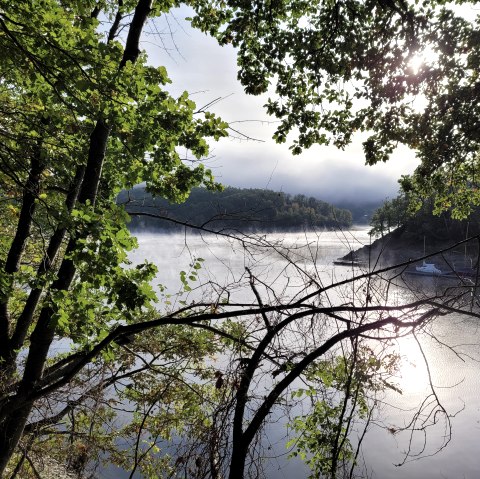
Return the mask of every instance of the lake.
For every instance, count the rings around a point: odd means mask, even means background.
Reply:
[[[431,328],[432,337],[421,335],[422,351],[413,338],[403,338],[395,342],[395,348],[402,358],[400,370],[394,379],[403,394],[388,390],[380,399],[379,406],[364,440],[361,460],[369,477],[381,479],[420,478],[480,478],[480,457],[477,452],[480,441],[480,368],[478,362],[480,358],[479,324],[476,319],[452,314],[436,319]],[[182,285],[179,274],[181,270],[188,271],[192,260],[200,257],[204,259],[198,282],[191,286],[215,284],[215,290],[230,287],[235,301],[252,301],[252,291],[237,285],[245,276],[247,267],[274,288],[292,295],[302,287],[302,282],[291,278],[285,254],[290,250],[289,256],[302,270],[315,272],[317,279],[324,285],[350,277],[353,273],[351,267],[333,266],[333,260],[368,243],[370,239],[366,228],[356,228],[346,232],[287,233],[258,236],[261,246],[244,247],[234,240],[208,235],[143,233],[138,235],[139,248],[130,255],[134,264],[146,259],[158,266],[158,282],[172,292],[178,291]],[[410,421],[416,409],[431,392],[428,380],[429,373],[439,401],[447,412],[456,416],[451,418],[451,439],[447,446],[437,453],[446,433],[444,421],[440,420],[427,432],[425,448],[422,439],[415,435],[411,443],[408,434],[397,431]],[[286,460],[285,431],[279,424],[267,427],[265,439],[269,445],[272,459],[266,466],[268,479],[287,478],[306,478],[308,473],[304,465],[296,460]],[[417,278],[399,279],[390,285],[388,300],[390,305],[422,294],[440,286],[433,278]],[[421,459],[408,462],[400,467],[394,465],[401,462],[410,442],[413,454],[424,448]],[[194,288],[185,300],[197,300],[206,290]],[[119,472],[105,471],[99,477],[123,477]],[[275,252],[263,247],[268,240],[277,244]],[[349,296],[350,292],[347,286],[341,294]],[[428,356],[428,370],[422,355]],[[455,346],[456,353],[445,345]],[[338,299],[335,292],[330,300]]]

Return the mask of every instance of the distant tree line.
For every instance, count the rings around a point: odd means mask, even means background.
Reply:
[[[337,208],[345,209],[350,211],[352,215],[352,220],[354,224],[365,225],[370,224],[373,215],[376,210],[383,204],[383,200],[371,200],[359,198],[354,199],[356,200],[344,200],[336,201],[335,204]]]
[[[186,201],[181,204],[174,204],[162,198],[153,198],[142,186],[123,192],[118,196],[118,203],[125,204],[128,212],[133,214],[130,226],[131,230],[148,229],[161,229],[176,230],[180,225],[166,219],[158,219],[146,215],[156,215],[166,218],[172,218],[180,222],[191,223],[212,228],[265,231],[322,228],[349,228],[352,223],[352,215],[349,210],[338,208],[326,202],[303,195],[293,195],[261,189],[244,189],[229,187],[220,192],[209,191],[204,188],[194,188]]]

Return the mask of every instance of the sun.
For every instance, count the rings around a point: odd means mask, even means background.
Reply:
[[[431,47],[427,46],[427,47],[423,49],[412,54],[407,61],[407,66],[411,73],[417,75],[424,66],[430,66],[434,64],[438,59],[438,53],[434,51]]]
[[[408,62],[408,67],[411,72],[416,76],[419,72],[421,68],[425,63],[425,58],[423,53],[418,53],[413,56],[413,58],[412,56]]]

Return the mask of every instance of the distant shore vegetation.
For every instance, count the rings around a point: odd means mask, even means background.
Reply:
[[[186,201],[181,204],[174,204],[165,199],[152,197],[142,186],[128,191],[122,191],[118,198],[118,203],[126,205],[127,210],[131,215],[130,230],[162,230],[175,231],[182,227],[182,223],[194,225],[216,230],[284,231],[323,228],[331,229],[338,228],[349,228],[352,224],[352,214],[349,210],[336,207],[321,200],[303,195],[295,195],[263,189],[244,189],[227,187],[222,191],[211,192],[204,188],[194,188]]]

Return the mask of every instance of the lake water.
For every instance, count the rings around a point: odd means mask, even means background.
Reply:
[[[479,321],[454,314],[436,319],[431,331],[437,339],[421,336],[422,350],[428,358],[429,372],[421,352],[414,338],[405,338],[398,341],[395,346],[402,357],[401,368],[395,382],[402,391],[401,395],[393,391],[382,396],[382,403],[364,440],[362,460],[369,477],[381,479],[422,478],[474,479],[480,477],[480,364],[480,352]],[[175,234],[166,235],[149,233],[137,235],[140,247],[130,256],[134,264],[146,259],[158,266],[158,282],[174,293],[181,288],[179,271],[188,271],[193,260],[200,257],[204,259],[198,282],[191,284],[215,285],[213,299],[221,288],[232,288],[231,300],[252,301],[252,292],[242,286],[233,287],[245,277],[247,267],[278,291],[288,291],[291,296],[302,284],[291,279],[284,254],[288,248],[296,247],[291,257],[302,270],[316,273],[316,278],[324,285],[353,276],[352,268],[332,265],[333,260],[368,243],[370,239],[365,227],[345,232],[330,232],[274,234],[256,237],[263,245],[267,240],[277,243],[276,252],[259,246],[245,248],[240,243],[223,237]],[[409,422],[416,409],[429,394],[428,372],[432,380],[438,399],[447,412],[456,416],[451,418],[451,440],[445,448],[435,454],[446,434],[444,422],[440,420],[426,435],[426,444],[422,456],[431,456],[408,462],[400,467],[394,466],[403,460],[405,451],[410,442],[408,434],[396,431]],[[278,425],[267,429],[267,440],[271,446],[272,457],[280,455],[266,466],[269,479],[286,478],[306,478],[308,474],[302,462],[285,460],[284,429]],[[400,280],[389,291],[389,304],[404,300],[407,295],[414,296],[437,287],[432,278],[415,278],[406,284]],[[412,453],[418,452],[423,443],[416,435],[412,443]],[[185,300],[200,299],[201,289],[194,289]],[[122,477],[122,474],[105,471],[100,477]],[[455,347],[460,357],[441,342]],[[342,295],[350,294],[347,286]]]

